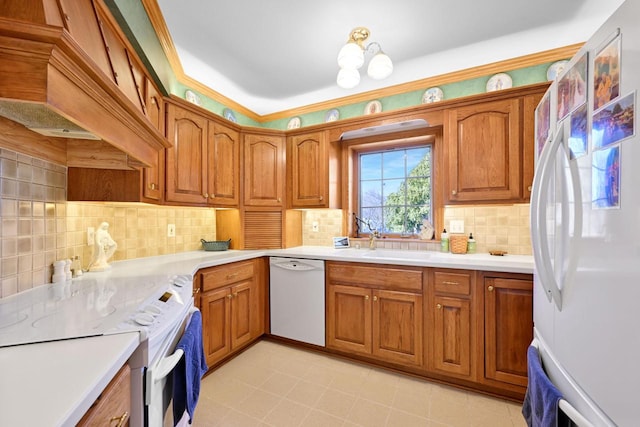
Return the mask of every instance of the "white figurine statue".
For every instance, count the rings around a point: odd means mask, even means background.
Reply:
[[[109,224],[106,222],[102,222],[96,232],[94,243],[93,259],[90,265],[89,271],[103,271],[110,268],[110,266],[107,262],[113,255],[117,249],[117,245],[108,232]]]

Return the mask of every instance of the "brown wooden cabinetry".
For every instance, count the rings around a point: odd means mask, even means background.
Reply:
[[[257,259],[199,270],[198,277],[201,288],[200,306],[203,318],[203,328],[204,348],[207,364],[211,367],[264,333],[265,291],[263,260]]]
[[[430,272],[430,283],[428,315],[430,327],[430,343],[428,355],[428,368],[433,371],[466,379],[474,379],[476,375],[476,361],[475,350],[477,343],[476,329],[477,325],[474,293],[475,283],[475,272],[463,270],[449,270],[435,269]]]
[[[423,271],[417,268],[390,266],[378,266],[333,262],[326,262],[327,289],[326,320],[327,332],[327,348],[376,358],[382,361],[413,366],[421,366],[423,349],[422,332],[423,328],[422,305],[422,293]]]
[[[293,208],[339,208],[340,191],[339,184],[339,147],[334,143],[327,142],[327,131],[317,131],[311,133],[295,134],[287,137],[287,195],[289,206]]]
[[[199,205],[208,205],[232,207],[237,206],[239,197],[239,169],[240,161],[239,132],[229,127],[217,123],[185,106],[175,103],[167,103],[167,137],[174,145],[166,151],[166,201]]]
[[[520,112],[520,103],[518,98],[475,104],[446,111],[445,126],[445,155],[448,173],[445,177],[445,197],[447,201],[456,202],[499,200],[516,200],[520,198],[521,184]]]
[[[285,146],[284,136],[278,133],[252,133],[244,135],[244,206],[257,206],[284,207]]]
[[[129,426],[129,416],[131,412],[131,388],[130,369],[127,363],[120,370],[86,413],[77,425],[78,427],[101,426]]]
[[[484,289],[484,376],[486,380],[519,386],[523,389],[527,384],[527,349],[533,338],[533,283],[530,275],[521,275],[494,273],[487,273],[482,274]]]

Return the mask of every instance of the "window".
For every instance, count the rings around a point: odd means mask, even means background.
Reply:
[[[423,220],[427,219],[433,223],[432,200],[432,145],[422,145],[370,152],[359,152],[358,157],[358,169],[359,173],[358,192],[359,217],[365,225],[360,227],[360,232],[367,233],[373,230],[386,234],[410,235],[419,233]]]

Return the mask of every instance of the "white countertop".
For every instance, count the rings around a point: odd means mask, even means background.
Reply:
[[[0,348],[0,425],[36,425],[41,426],[74,425],[134,351],[139,343],[139,333],[125,333],[113,335]],[[98,276],[107,280],[117,280],[124,277],[144,279],[145,275],[194,275],[199,269],[264,256],[277,256],[338,261],[392,264],[430,267],[453,268],[533,274],[533,260],[531,256],[507,255],[502,257],[485,254],[469,254],[461,255],[437,252],[378,249],[374,250],[349,248],[335,249],[328,247],[302,246],[280,250],[269,250],[209,252],[196,251],[114,262],[110,270],[99,273],[86,273],[81,280]]]
[[[139,334],[134,332],[120,334],[10,347],[0,349],[0,426],[71,426],[76,424],[139,345]]]

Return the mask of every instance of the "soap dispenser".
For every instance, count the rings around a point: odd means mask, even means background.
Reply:
[[[467,242],[467,252],[468,254],[472,254],[476,252],[476,242],[474,238],[472,233],[470,233],[469,238]]]
[[[449,236],[446,230],[447,229],[443,229],[443,233],[442,231],[440,238],[441,242],[441,252],[449,252]]]

